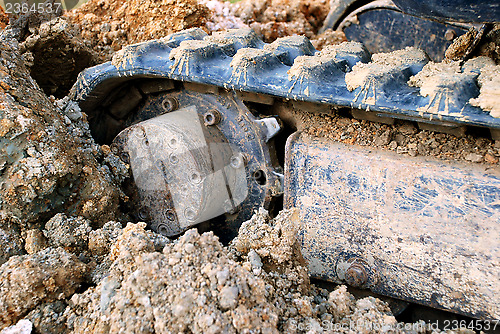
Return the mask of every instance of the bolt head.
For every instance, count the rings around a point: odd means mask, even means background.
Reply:
[[[125,152],[121,152],[119,156],[122,161],[127,164],[131,163],[130,162],[130,157],[128,153],[128,152],[123,151]]]
[[[139,210],[137,215],[139,220],[144,222],[148,220],[149,220],[149,216],[147,208],[144,207]]]
[[[166,215],[167,219],[170,221],[175,221],[175,213],[171,210],[167,210]]]
[[[230,160],[230,166],[235,169],[239,169],[244,167],[246,164],[246,160],[245,156],[241,153],[239,153],[237,154],[232,156]]]
[[[353,263],[347,270],[345,274],[345,280],[348,285],[355,287],[360,287],[367,283],[368,279],[368,275],[363,265],[358,263]]]
[[[211,110],[207,112],[206,112],[203,117],[205,126],[213,126],[219,124],[222,118],[221,114],[216,110]]]
[[[162,106],[164,113],[168,113],[177,110],[179,105],[177,99],[173,98],[167,98],[162,101]]]
[[[445,32],[445,36],[444,34],[446,40],[451,41],[456,37],[456,34],[454,30],[450,29],[449,29]]]

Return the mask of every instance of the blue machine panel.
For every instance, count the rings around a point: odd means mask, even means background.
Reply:
[[[413,158],[377,150],[294,134],[287,142],[285,176],[285,204],[287,208],[298,207],[303,225],[301,231],[302,250],[313,276],[339,283],[347,282],[361,288],[367,288],[377,293],[483,319],[500,319],[500,313],[500,208],[500,171],[498,167],[488,167],[477,164],[468,165],[419,157]]]

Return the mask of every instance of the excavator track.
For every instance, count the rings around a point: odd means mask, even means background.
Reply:
[[[488,102],[498,95],[498,69],[487,58],[477,58],[460,66],[459,62],[447,64],[430,62],[424,52],[414,48],[408,48],[394,52],[371,55],[361,43],[349,42],[324,48],[321,52],[317,51],[306,37],[296,36],[281,38],[270,44],[263,43],[251,29],[241,29],[216,33],[209,37],[202,29],[194,28],[157,40],[131,45],[118,52],[111,61],[82,72],[70,95],[71,99],[79,103],[83,111],[92,110],[115,88],[126,80],[138,78],[165,78],[214,86],[244,92],[262,94],[289,100],[310,102],[323,105],[328,113],[334,108],[347,107],[356,110],[355,117],[371,120],[399,119],[417,121],[426,129],[459,134],[468,126],[481,127],[495,139],[499,137],[500,120],[497,107]]]
[[[297,208],[303,225],[300,234],[302,252],[312,276],[365,289],[384,295],[481,319],[498,319],[500,306],[494,292],[498,290],[498,242],[500,214],[500,170],[494,165],[454,163],[432,157],[409,157],[390,152],[339,142],[328,137],[320,139],[309,136],[306,118],[313,114],[343,114],[346,110],[356,119],[392,124],[397,120],[417,122],[420,129],[442,132],[461,137],[472,127],[479,136],[500,139],[500,76],[500,66],[482,56],[465,62],[432,63],[423,51],[413,48],[371,55],[361,43],[348,42],[316,50],[307,38],[300,36],[285,37],[267,45],[250,29],[241,29],[207,35],[202,29],[189,29],[160,39],[129,46],[116,53],[111,61],[81,72],[68,97],[87,114],[94,137],[100,144],[112,144],[112,150],[130,165],[135,182],[130,196],[139,220],[146,221],[158,232],[172,237],[208,219],[223,217],[223,234],[228,242],[240,226],[258,207],[270,208],[282,194],[285,208]],[[272,140],[283,128],[287,125],[280,142]]]

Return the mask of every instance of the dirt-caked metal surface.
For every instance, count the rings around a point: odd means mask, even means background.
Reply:
[[[281,128],[275,118],[255,118],[234,93],[204,94],[183,89],[158,93],[147,96],[139,109],[123,116],[123,129],[113,140],[111,149],[130,165],[134,180],[127,187],[137,220],[148,222],[151,228],[167,236],[176,236],[191,227],[227,213],[224,230],[227,238],[235,235],[240,223],[250,218],[256,208],[269,206],[272,199],[282,193],[282,170],[277,163],[273,150],[268,149],[267,143]],[[91,122],[92,127],[113,129],[106,117],[102,116]],[[144,92],[144,84],[137,85]]]
[[[421,157],[411,158],[384,151],[339,143],[296,133],[289,138],[286,149],[285,182],[285,208],[298,208],[303,226],[301,232],[302,252],[312,275],[323,279],[369,289],[377,293],[483,319],[500,319],[500,305],[498,294],[500,290],[500,170],[496,168],[446,162]]]
[[[211,85],[241,91],[266,94],[282,98],[355,108],[379,113],[386,117],[407,119],[423,122],[479,126],[495,130],[500,128],[500,119],[492,116],[488,111],[472,105],[470,101],[479,97],[482,88],[477,81],[484,65],[479,63],[465,64],[450,72],[439,68],[435,70],[423,52],[413,48],[402,50],[394,55],[382,54],[371,55],[361,43],[351,42],[326,47],[320,52],[315,50],[309,40],[301,35],[282,38],[270,44],[263,43],[251,29],[241,29],[215,33],[210,37],[200,29],[190,29],[156,40],[129,46],[118,52],[111,61],[83,71],[70,94],[70,98],[78,102],[83,111],[94,110],[113,89],[134,78],[165,78]],[[410,79],[430,65],[429,75],[425,75],[417,82]]]

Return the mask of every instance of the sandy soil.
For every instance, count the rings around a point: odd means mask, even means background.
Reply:
[[[65,15],[81,32],[82,37],[86,40],[91,42],[93,49],[97,52],[102,60],[108,60],[113,52],[120,50],[123,46],[152,39],[160,38],[181,30],[205,25],[210,10],[204,5],[198,4],[196,0],[146,1],[134,0],[130,1],[98,0],[91,0],[79,8],[69,12]]]

